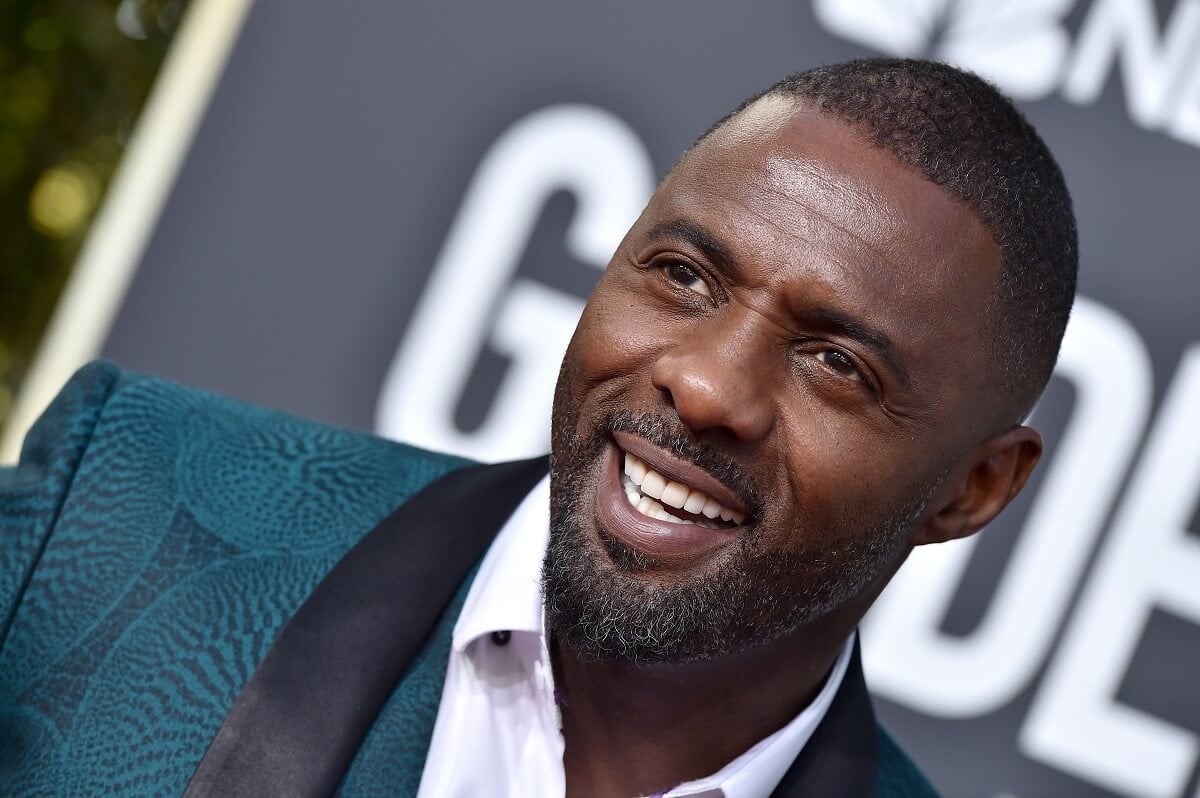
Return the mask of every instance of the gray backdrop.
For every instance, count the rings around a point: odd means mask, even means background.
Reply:
[[[1200,0],[859,0],[773,0],[756,4],[672,0],[569,4],[532,0],[427,4],[261,0],[254,6],[103,353],[122,364],[312,417],[491,459],[544,449],[550,382],[581,301],[659,176],[693,138],[745,96],[796,69],[869,53],[913,54],[949,59],[983,72],[1016,96],[1058,155],[1074,192],[1082,238],[1081,295],[1057,376],[1035,415],[1052,448],[1036,482],[981,540],[915,556],[864,627],[868,670],[881,716],[948,795],[1074,796],[1078,795],[1196,796],[1200,741],[1200,526],[1196,517],[1200,462],[1200,359],[1195,240],[1200,169]]]

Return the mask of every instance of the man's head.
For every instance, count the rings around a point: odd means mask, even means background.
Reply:
[[[565,359],[554,403],[551,543],[543,576],[553,632],[587,655],[641,661],[682,661],[710,658],[796,636],[801,628],[845,634],[861,616],[914,545],[963,537],[989,522],[1022,487],[1042,451],[1037,433],[1019,423],[1049,378],[1074,292],[1076,249],[1073,215],[1060,172],[1035,132],[1008,101],[982,80],[945,66],[918,61],[874,60],[817,69],[787,79],[748,101],[706,133],[676,164],[619,247],[586,309]]]

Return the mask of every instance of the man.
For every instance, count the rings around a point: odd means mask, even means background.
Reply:
[[[1050,375],[1073,297],[1077,254],[1073,216],[1061,173],[1031,126],[988,84],[941,64],[875,59],[813,70],[780,82],[720,121],[676,163],[618,249],[586,309],[564,360],[555,398],[549,481],[540,462],[470,469],[446,458],[300,422],[99,365],[81,372],[31,434],[20,467],[5,474],[0,692],[0,776],[11,794],[225,794],[618,795],[927,795],[933,791],[873,719],[859,664],[855,626],[913,547],[963,537],[982,529],[1021,490],[1043,449],[1039,435],[1021,423]]]

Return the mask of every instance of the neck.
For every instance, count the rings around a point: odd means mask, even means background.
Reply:
[[[785,639],[744,652],[714,660],[682,664],[638,664],[584,659],[567,645],[553,644],[557,683],[564,698],[562,713],[568,795],[648,795],[713,773],[763,739],[784,726],[813,700],[823,685],[852,627],[836,623],[837,629],[825,630],[810,628]]]

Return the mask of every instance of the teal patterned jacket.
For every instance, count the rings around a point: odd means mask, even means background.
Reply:
[[[101,361],[78,371],[28,435],[17,467],[0,468],[0,796],[180,796],[237,696],[286,623],[336,562],[383,518],[430,482],[469,463],[362,434],[331,428],[148,377],[131,375]],[[466,578],[376,719],[337,790],[345,796],[415,795],[436,716],[454,624],[471,576]],[[876,773],[864,773],[876,796],[926,796],[936,794],[891,737],[878,728]],[[867,704],[867,734],[876,727]],[[801,794],[781,784],[780,794]]]
[[[87,366],[74,377],[26,438],[19,467],[0,469],[0,794],[8,796],[179,796],[234,699],[289,617],[342,555],[394,507],[432,480],[467,461],[299,420],[158,380],[124,374],[109,363]],[[464,596],[461,590],[371,730],[341,788],[350,795],[401,795],[415,793],[436,714],[453,625]]]

